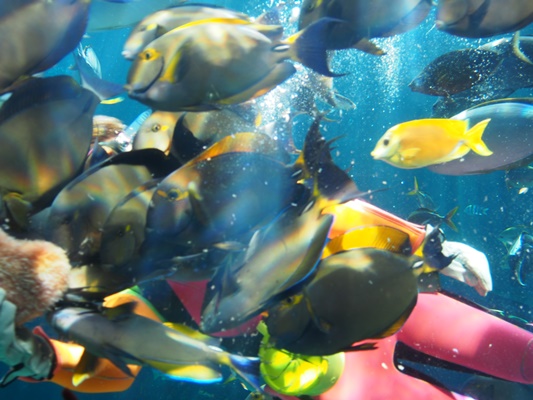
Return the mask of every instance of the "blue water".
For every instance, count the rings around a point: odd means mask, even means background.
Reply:
[[[323,134],[328,138],[340,137],[335,143],[334,157],[339,166],[348,170],[361,190],[389,189],[374,194],[368,199],[374,204],[404,218],[417,208],[416,198],[406,195],[412,189],[415,175],[423,190],[433,198],[441,215],[459,205],[459,212],[454,218],[459,232],[444,227],[447,239],[468,244],[488,255],[495,290],[483,299],[474,289],[444,277],[443,282],[445,288],[487,307],[500,309],[529,321],[533,320],[531,312],[533,301],[530,288],[518,285],[506,264],[505,249],[497,237],[505,228],[516,225],[532,225],[533,191],[521,195],[506,188],[503,171],[483,175],[458,177],[438,175],[428,170],[402,170],[372,159],[370,153],[376,142],[388,128],[400,122],[430,116],[434,97],[411,92],[407,85],[432,59],[449,51],[478,45],[497,39],[468,40],[450,36],[433,28],[434,13],[427,20],[413,31],[386,39],[373,40],[388,53],[380,58],[353,50],[338,52],[334,59],[333,70],[347,75],[335,79],[335,89],[356,103],[356,109],[331,114],[341,122],[324,122]],[[248,394],[236,381],[221,385],[201,385],[172,381],[145,368],[130,389],[125,393],[93,395],[78,394],[78,399],[152,399],[156,400],[201,399],[244,399]],[[82,42],[91,45],[99,56],[105,79],[124,84],[130,63],[119,54],[131,28],[125,28],[106,32],[91,33]],[[61,399],[60,388],[51,384],[30,385],[22,382],[16,382],[0,392],[0,399]],[[123,102],[115,105],[100,105],[95,113],[118,117],[128,124],[147,107],[129,98]],[[208,2],[243,11],[251,15],[258,15],[270,6],[269,2],[235,0]],[[301,145],[311,119],[305,116],[297,117],[294,133],[296,145]],[[48,71],[46,75],[75,74],[69,68],[73,61],[69,55],[55,67]],[[267,96],[274,105],[276,97],[294,89],[295,82],[290,80]],[[462,211],[469,205],[476,205],[488,208],[487,216],[469,215]],[[282,11],[282,17],[287,20],[291,9],[298,6],[300,2],[288,0]],[[443,375],[452,385],[459,384],[464,377],[456,374]],[[522,35],[533,34],[533,27],[522,30]],[[524,90],[518,94],[531,95],[530,91]]]

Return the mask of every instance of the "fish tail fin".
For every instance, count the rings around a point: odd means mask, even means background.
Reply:
[[[346,74],[337,74],[331,71],[328,64],[327,43],[327,35],[332,26],[339,23],[339,20],[331,18],[322,18],[288,38],[286,42],[290,46],[290,58],[303,64],[304,65],[325,76],[332,77],[344,76]]]
[[[458,229],[454,222],[452,220],[453,217],[457,212],[459,208],[459,206],[456,206],[456,207],[449,211],[446,215],[444,219],[444,221],[450,228],[456,232],[458,232]]]
[[[419,192],[419,187],[418,182],[416,177],[414,177],[414,188],[413,190],[408,192],[407,195],[414,196],[412,195],[417,195]]]
[[[255,389],[261,391],[260,364],[259,358],[242,356],[238,355],[230,354],[229,357],[229,365],[235,373],[241,377],[246,383]]]
[[[489,156],[493,154],[493,153],[486,145],[482,140],[482,136],[484,132],[486,127],[491,120],[490,118],[482,121],[478,123],[466,132],[466,145],[470,148],[476,153],[482,156]]]

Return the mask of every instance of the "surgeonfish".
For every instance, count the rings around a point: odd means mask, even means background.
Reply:
[[[65,307],[51,314],[51,324],[58,331],[86,349],[73,375],[73,383],[76,387],[95,373],[94,368],[97,364],[97,357],[108,359],[125,373],[132,375],[127,364],[148,365],[175,379],[203,383],[218,382],[222,380],[221,365],[227,366],[253,387],[259,390],[259,360],[255,358],[231,354],[220,348],[218,339],[212,338],[181,324],[166,324],[135,314],[131,311],[135,304],[127,303],[118,307],[105,309],[101,312],[77,307]]]
[[[327,46],[330,50],[351,48],[353,47],[366,52],[379,55],[385,53],[367,39],[374,38],[387,37],[408,31],[419,25],[427,16],[432,6],[432,2],[428,0],[399,0],[393,2],[386,0],[369,1],[365,0],[304,0],[301,6],[298,29],[303,29],[321,18],[327,17],[335,19],[339,22],[329,28],[327,36]]]
[[[155,111],[143,121],[134,137],[132,146],[134,150],[153,148],[159,149],[167,155],[170,153],[175,126],[183,112],[173,112]]]
[[[365,247],[367,248],[355,248],[333,254],[321,260],[311,281],[306,284],[301,291],[287,298],[268,310],[268,316],[265,321],[274,346],[294,353],[310,355],[329,355],[349,350],[353,343],[368,339],[385,337],[397,331],[410,314],[417,300],[418,287],[415,269],[421,262],[417,256],[410,257],[382,249]]]
[[[439,0],[437,5],[436,26],[439,30],[458,36],[470,38],[482,38],[516,31],[533,22],[533,3],[529,0]]]
[[[492,153],[482,140],[482,135],[490,121],[490,117],[473,125],[467,120],[443,119],[423,119],[410,121],[398,124],[388,130],[379,140],[371,154],[374,159],[384,161],[394,166],[407,169],[424,167],[443,163],[461,158],[472,150],[477,154],[486,157],[491,155]]]
[[[3,37],[1,48],[4,55],[0,62],[0,90],[6,89],[20,78],[38,73],[46,70],[53,66],[75,48],[85,32],[88,20],[90,0],[49,0],[51,1],[12,2],[16,5],[0,15],[0,37]]]
[[[246,21],[252,20],[245,14],[221,7],[204,4],[186,4],[184,5],[162,9],[147,16],[134,27],[124,45],[122,54],[127,60],[132,60],[152,41],[174,29],[190,22],[213,18],[236,19],[240,19]]]
[[[0,140],[2,144],[0,162],[0,168],[3,172],[0,181],[0,193],[2,197],[2,218],[6,218],[7,211],[12,227],[24,227],[30,214],[36,212],[50,204],[54,195],[76,175],[80,172],[88,152],[92,134],[92,124],[94,111],[98,103],[97,97],[91,92],[81,87],[69,76],[56,76],[47,78],[31,78],[20,83],[0,109]]]
[[[327,19],[323,19],[283,41],[273,41],[267,33],[280,28],[275,26],[256,24],[236,19],[209,19],[189,23],[176,28],[153,41],[136,57],[129,71],[126,86],[129,96],[155,109],[162,111],[198,111],[214,109],[224,105],[236,104],[263,95],[293,75],[295,71],[294,66],[285,60],[298,61],[322,74],[333,76],[327,65],[326,50],[321,39],[323,34],[332,21]]]
[[[428,225],[437,226],[443,223],[447,225],[453,230],[457,232],[458,230],[455,224],[452,219],[459,209],[459,206],[457,206],[452,209],[444,216],[439,215],[436,211],[426,208],[419,208],[413,212],[408,215],[407,221],[422,225]]]

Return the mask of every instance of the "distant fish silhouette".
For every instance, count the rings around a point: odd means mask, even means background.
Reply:
[[[480,206],[478,205],[468,205],[464,210],[465,214],[473,216],[484,216],[488,215],[489,208]]]

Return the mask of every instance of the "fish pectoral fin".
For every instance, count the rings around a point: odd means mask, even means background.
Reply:
[[[407,149],[401,150],[399,153],[402,160],[403,161],[409,161],[414,159],[421,150],[421,148],[409,148]]]
[[[103,360],[91,353],[85,349],[79,361],[74,370],[72,378],[72,382],[73,386],[77,387],[85,381],[95,376],[96,371],[97,367]]]
[[[169,377],[181,380],[203,383],[209,383],[220,382],[222,379],[222,373],[215,368],[200,364],[186,365],[181,365],[163,362],[153,361],[145,361],[146,364],[160,371]]]
[[[344,352],[364,351],[370,350],[374,350],[378,348],[376,342],[370,342],[368,343],[361,344],[359,345],[351,346],[342,350]]]
[[[368,39],[364,38],[360,40],[352,47],[354,48],[369,54],[380,56],[386,54],[386,52],[379,47]]]
[[[218,347],[220,344],[220,339],[216,338],[206,335],[199,331],[180,323],[166,322],[162,324],[170,328],[175,331],[189,338],[195,339],[214,347]]]

